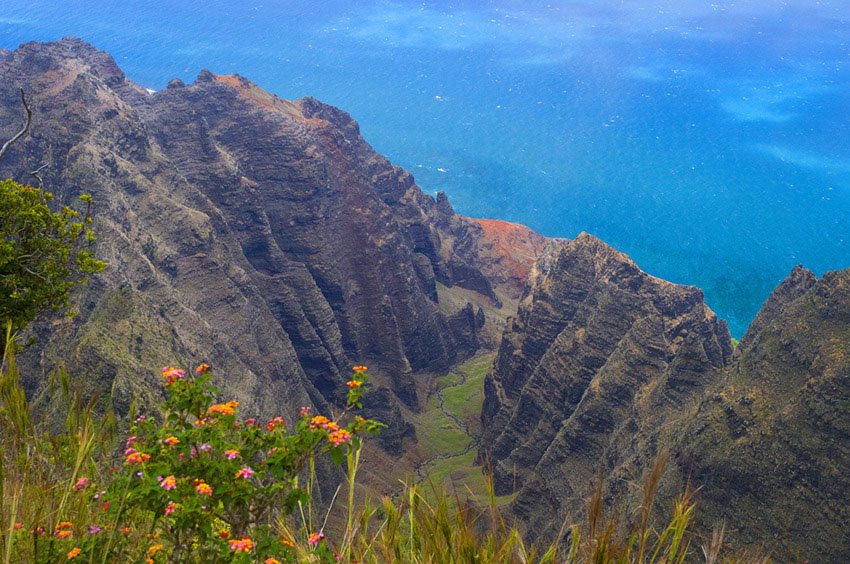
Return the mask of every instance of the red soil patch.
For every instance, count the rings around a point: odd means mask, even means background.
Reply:
[[[524,225],[500,220],[472,218],[483,228],[482,250],[486,250],[498,267],[508,283],[520,292],[523,288],[528,275],[534,263],[542,252],[548,240]]]

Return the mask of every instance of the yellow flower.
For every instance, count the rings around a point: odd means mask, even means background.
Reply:
[[[312,429],[326,428],[330,421],[327,417],[320,415],[312,417],[309,427]]]
[[[213,489],[209,485],[202,481],[200,481],[195,487],[196,492],[201,495],[211,496],[213,493]]]
[[[163,544],[156,544],[148,548],[147,553],[148,555],[152,555],[157,553],[158,552],[163,549]]]

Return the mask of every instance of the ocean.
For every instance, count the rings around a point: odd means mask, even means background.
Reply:
[[[238,73],[286,99],[310,95],[347,110],[360,124],[363,135],[376,149],[412,173],[425,192],[444,191],[461,214],[521,222],[548,236],[572,237],[586,230],[630,255],[645,271],[668,280],[701,286],[709,304],[740,337],[771,290],[798,262],[820,274],[829,269],[850,268],[850,23],[847,1],[779,0],[698,1],[694,0],[549,1],[521,0],[405,2],[401,1],[207,0],[4,0],[0,16],[0,48],[12,49],[22,42],[77,36],[112,54],[130,78],[146,88],[161,89],[175,76],[189,82],[205,67],[217,73]]]

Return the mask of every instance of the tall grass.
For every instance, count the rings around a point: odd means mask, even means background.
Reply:
[[[17,346],[11,328],[7,325],[0,369],[0,554],[4,563],[53,560],[53,540],[49,533],[61,522],[90,523],[92,508],[89,503],[80,503],[72,494],[77,480],[86,475],[90,481],[101,474],[106,460],[104,456],[113,446],[114,418],[109,414],[96,418],[92,402],[84,403],[80,395],[73,391],[67,373],[60,369],[52,385],[60,397],[66,420],[51,424],[50,419],[35,417],[21,385],[15,354]]]

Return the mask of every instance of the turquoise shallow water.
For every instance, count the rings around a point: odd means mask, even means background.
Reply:
[[[843,1],[761,0],[710,3],[696,0],[552,1],[383,2],[373,1],[126,0],[5,0],[0,15],[0,47],[13,48],[25,41],[76,35],[113,54],[132,80],[157,90],[175,76],[190,82],[202,67],[221,73],[237,72],[285,98],[311,95],[346,109],[360,122],[363,135],[380,151],[412,172],[425,191],[444,190],[461,213],[520,221],[547,235],[571,237],[588,230],[632,256],[646,271],[673,281],[701,286],[710,304],[739,337],[771,289],[798,262],[820,273],[850,265],[850,24]]]

